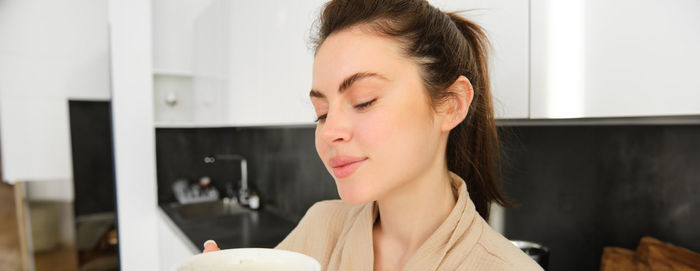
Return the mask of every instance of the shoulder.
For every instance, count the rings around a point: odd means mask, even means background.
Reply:
[[[491,228],[486,222],[482,220],[484,225],[480,236],[477,242],[474,253],[479,254],[485,259],[497,266],[499,266],[501,270],[543,270],[538,264],[502,235]]]

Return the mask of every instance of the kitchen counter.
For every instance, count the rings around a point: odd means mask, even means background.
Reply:
[[[179,215],[167,204],[162,204],[161,208],[167,216],[182,232],[193,245],[201,250],[203,243],[207,240],[211,239],[216,241],[219,247],[223,249],[251,247],[262,248],[273,248],[287,236],[297,224],[282,218],[268,211],[261,210],[240,214],[205,217],[200,217],[189,219],[184,219]]]

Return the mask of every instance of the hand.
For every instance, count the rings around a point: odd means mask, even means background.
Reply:
[[[203,246],[204,248],[203,253],[211,252],[215,251],[219,251],[220,249],[217,245],[215,241],[211,240],[206,240]]]

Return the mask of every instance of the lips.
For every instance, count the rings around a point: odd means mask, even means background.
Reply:
[[[364,161],[368,159],[367,157],[362,157],[340,156],[336,156],[329,160],[329,163],[333,170],[334,175],[338,178],[344,178],[351,175],[353,173],[362,165]]]

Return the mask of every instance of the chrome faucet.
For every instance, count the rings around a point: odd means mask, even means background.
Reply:
[[[243,205],[248,205],[249,193],[247,177],[247,160],[243,157],[239,155],[233,154],[218,154],[204,157],[204,162],[208,164],[214,164],[217,160],[224,161],[240,161],[241,171],[241,186],[238,192],[238,202]]]

